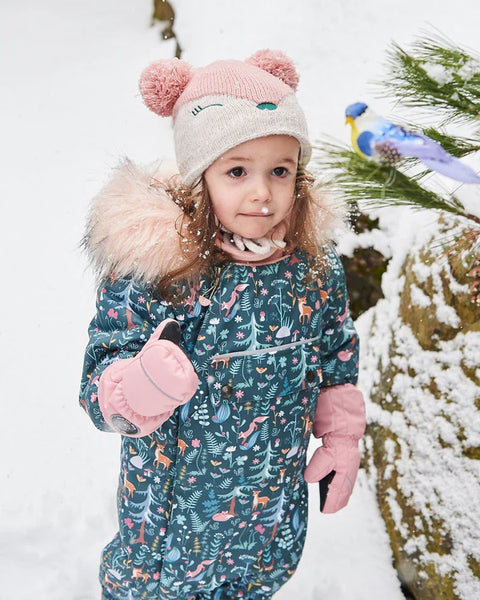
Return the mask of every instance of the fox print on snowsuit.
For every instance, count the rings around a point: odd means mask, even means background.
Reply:
[[[122,437],[121,466],[118,490],[119,532],[104,550],[100,576],[106,599],[186,600],[191,599],[269,598],[294,573],[303,549],[307,517],[307,488],[303,475],[312,421],[321,387],[357,382],[358,340],[348,311],[343,269],[333,250],[328,257],[330,263],[318,285],[305,286],[304,281],[309,265],[308,255],[300,251],[267,265],[229,264],[223,268],[216,283],[204,277],[183,305],[169,305],[156,295],[155,287],[137,283],[134,278],[107,279],[98,288],[97,313],[91,324],[80,401],[98,428],[108,430],[98,405],[98,382],[104,369],[113,361],[137,354],[162,319],[175,318],[182,326],[182,347],[195,367],[200,382],[195,396],[151,435],[138,438]]]
[[[139,169],[126,159],[91,206],[84,243],[99,277],[96,315],[91,324],[79,401],[100,430],[121,432],[121,464],[118,487],[118,532],[103,552],[99,576],[104,600],[268,600],[293,575],[302,554],[307,524],[307,482],[316,482],[335,469],[323,511],[334,512],[347,504],[360,462],[358,443],[364,428],[363,400],[355,387],[358,365],[358,341],[348,309],[343,270],[331,244],[339,217],[305,169],[312,153],[305,117],[295,95],[299,78],[293,61],[278,50],[261,50],[245,61],[221,60],[199,69],[177,59],[156,61],[143,71],[138,87],[146,106],[162,117],[172,117],[177,171]],[[311,432],[323,440],[306,467],[306,455]],[[233,160],[229,170],[216,170],[216,162]],[[233,148],[241,148],[241,156],[232,156]]]

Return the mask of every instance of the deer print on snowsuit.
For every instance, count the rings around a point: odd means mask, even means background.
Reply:
[[[356,381],[357,348],[354,327],[346,312],[346,295],[338,275],[341,268],[335,255],[321,285],[305,286],[304,279],[309,263],[305,254],[300,251],[273,264],[260,266],[231,264],[221,277],[215,292],[211,294],[212,283],[206,276],[200,287],[192,291],[188,304],[172,306],[161,301],[154,287],[139,285],[131,278],[102,281],[99,294],[99,309],[91,327],[91,340],[87,349],[81,401],[99,429],[108,429],[96,402],[98,380],[105,366],[116,358],[135,355],[160,321],[170,316],[182,325],[182,347],[192,361],[200,381],[196,395],[151,435],[141,438],[122,437],[122,468],[118,499],[120,531],[105,549],[100,576],[106,600],[192,600],[223,599],[267,600],[292,575],[300,558],[305,537],[307,509],[306,485],[303,478],[310,430],[320,387]],[[276,294],[282,297],[282,335],[270,298]],[[211,293],[209,303],[197,300]]]

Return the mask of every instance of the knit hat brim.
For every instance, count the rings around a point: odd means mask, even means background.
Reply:
[[[300,165],[306,165],[310,159],[312,150],[309,140],[305,117],[293,93],[284,97],[277,105],[266,102],[259,106],[251,100],[223,95],[202,96],[201,102],[195,100],[183,105],[177,113],[175,121],[175,145],[179,171],[185,184],[192,185],[213,162],[231,148],[250,140],[273,135],[287,135],[296,138],[300,144]]]

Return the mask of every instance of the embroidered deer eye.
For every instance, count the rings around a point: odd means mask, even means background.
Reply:
[[[257,108],[261,110],[268,110],[272,111],[277,109],[277,105],[273,103],[268,102],[264,102],[257,105]]]
[[[198,105],[191,110],[193,116],[197,116],[199,113],[207,108],[215,106],[219,106],[219,107],[223,106],[223,104],[217,103],[213,103],[203,107],[199,105]]]

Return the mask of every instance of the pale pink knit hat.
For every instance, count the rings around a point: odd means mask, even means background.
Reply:
[[[300,142],[300,164],[307,164],[311,155],[311,148],[304,114],[298,103],[295,94],[299,78],[292,61],[280,51],[263,50],[256,53],[245,62],[232,60],[215,62],[203,68],[192,69],[188,64],[177,59],[160,60],[152,64],[142,72],[139,87],[145,103],[156,114],[173,117],[176,158],[180,174],[187,185],[194,183],[210,164],[230,148],[249,140],[270,135],[290,135]]]

